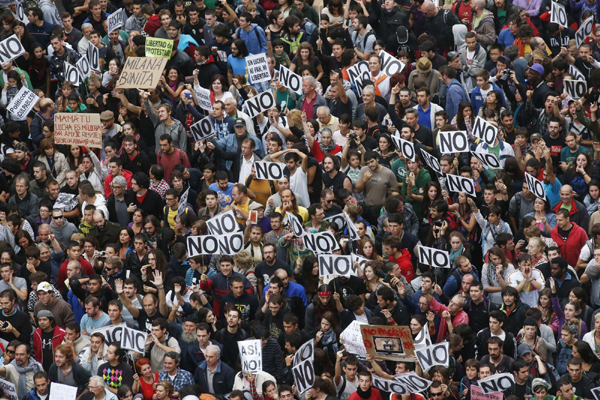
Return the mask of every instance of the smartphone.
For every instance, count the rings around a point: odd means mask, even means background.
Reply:
[[[250,219],[251,223],[255,223],[254,224],[258,223],[258,211],[254,210],[253,210],[251,211],[250,212]]]
[[[193,96],[192,93],[185,93],[185,96],[190,99],[192,99]]]

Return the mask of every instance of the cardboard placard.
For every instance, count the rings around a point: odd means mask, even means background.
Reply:
[[[494,154],[485,152],[471,151],[471,154],[475,157],[482,163],[485,168],[490,169],[501,169],[501,165],[498,157]]]
[[[163,39],[151,37],[146,37],[145,48],[145,56],[148,57],[167,58],[167,59],[171,57],[174,43],[173,40],[167,39]],[[162,72],[162,68],[161,70],[158,72]]]
[[[285,165],[281,163],[275,162],[268,162],[260,161],[258,162],[254,162],[254,166],[257,179],[278,181],[285,177],[284,171]]]
[[[23,86],[9,104],[6,110],[11,114],[15,116],[20,120],[24,120],[31,110],[40,99],[37,95],[28,89],[27,86]]]
[[[319,277],[330,275],[350,277],[357,274],[352,262],[352,257],[348,255],[341,255],[321,254],[318,256],[319,272]]]
[[[379,360],[402,361],[413,361],[414,349],[415,351],[412,335],[409,327],[405,326],[392,326],[362,325],[361,331],[366,349],[368,354]]]
[[[304,343],[297,351],[294,355],[293,360],[293,365],[297,365],[306,360],[314,361],[314,339],[312,339]]]
[[[256,117],[259,114],[272,108],[276,105],[276,101],[271,90],[267,91],[263,92],[258,95],[246,100],[245,104],[247,105],[248,114],[252,118]]]
[[[16,8],[15,12],[18,20],[23,21],[21,22],[25,21],[25,16],[23,2],[21,1],[16,1]],[[13,0],[8,0],[11,1]]]
[[[458,193],[463,192],[473,197],[477,196],[476,194],[475,183],[473,179],[455,175],[447,174],[446,173],[448,191]]]
[[[77,392],[78,388],[75,386],[66,385],[55,382],[51,382],[50,387],[50,391],[48,396],[48,400],[75,400],[77,396]]]
[[[391,380],[380,377],[377,375],[373,374],[372,379],[373,387],[377,388],[378,390],[389,393],[393,393],[397,395],[406,395],[410,394],[405,386],[400,382],[396,380]]]
[[[121,337],[121,347],[125,349],[132,350],[144,354],[145,352],[145,345],[148,333],[134,329],[124,326]]]
[[[536,178],[529,174],[530,173],[525,172],[525,176],[527,185],[530,192],[531,191],[536,197],[540,198],[545,201],[546,199],[546,195],[543,183]]]
[[[593,395],[595,400],[600,400],[600,387],[596,387],[596,388],[591,389],[591,391]],[[500,400],[502,400],[501,398]]]
[[[503,397],[503,393],[494,393],[484,394],[481,388],[480,387],[475,385],[471,385],[470,390],[470,394],[471,400],[503,400],[504,396]]]
[[[194,91],[195,89],[197,99],[200,107],[205,110],[208,111],[212,112],[213,110],[212,103],[210,97],[210,90],[203,88],[199,86],[195,86]]]
[[[128,88],[135,89],[155,89],[159,82],[161,74],[165,67],[168,59],[164,58],[140,57],[128,57],[126,61],[118,81],[116,87],[120,89],[124,89]]]
[[[0,379],[0,387],[3,391],[5,396],[11,400],[18,400],[18,394],[15,386],[13,383],[1,378]]]
[[[391,136],[391,137],[396,147],[401,153],[405,158],[415,162],[415,156],[416,156],[414,144],[412,142],[402,139],[399,135],[395,134]]]
[[[97,47],[90,43],[88,47],[87,54],[88,62],[89,60],[90,69],[94,71],[100,72],[100,61],[99,50]]]
[[[429,370],[432,366],[440,365],[448,368],[449,364],[449,342],[445,342],[439,343],[432,346],[424,347],[426,348],[415,349],[415,353],[423,371],[425,372]]]
[[[307,233],[304,229],[304,228],[301,222],[297,216],[291,213],[286,213],[286,216],[288,220],[288,222],[292,231],[296,237],[302,237],[306,235]]]
[[[345,230],[347,222],[346,218],[344,213],[343,212],[339,214],[324,218],[324,221],[334,222],[338,226],[340,231],[341,231]]]
[[[347,230],[349,239],[352,241],[356,241],[360,240],[360,236],[359,235],[356,227],[354,223],[348,216],[345,212],[344,214],[346,219]]]
[[[82,78],[80,74],[79,70],[76,66],[69,64],[71,63],[64,62],[64,74],[65,80],[71,82],[74,86],[79,86],[82,81]]]
[[[428,322],[427,321],[417,336],[415,337],[413,342],[416,350],[427,347],[427,346],[431,346],[432,342],[429,332]]]
[[[188,206],[188,200],[189,192],[190,188],[188,186],[188,188],[179,198],[179,202],[178,211],[176,217],[177,217],[183,213],[185,213],[186,210]]]
[[[245,57],[246,63],[247,71],[250,83],[254,84],[264,82],[268,82],[271,80],[271,76],[267,60],[267,57],[265,53],[262,53],[254,55]]]
[[[86,55],[82,56],[76,64],[76,67],[79,72],[80,76],[82,80],[88,77],[91,71],[89,62],[86,53]]]
[[[418,248],[418,259],[419,263],[423,264],[437,268],[451,268],[450,263],[450,259],[448,251],[446,251],[421,245]]]
[[[364,323],[354,320],[351,324],[347,326],[345,330],[340,334],[340,339],[342,339],[344,346],[349,353],[357,355],[360,357],[365,358],[367,353],[363,342],[362,335],[360,328]]]
[[[551,18],[550,22],[556,23],[565,28],[568,28],[568,19],[565,7],[561,4],[553,1],[551,4]]]
[[[12,60],[17,58],[26,52],[24,47],[19,39],[15,33],[1,42],[0,43],[0,64],[3,65]]]
[[[498,131],[497,127],[491,123],[478,116],[475,121],[474,126],[473,124],[472,134],[480,139],[485,143],[491,146],[495,143],[497,137]]]
[[[500,374],[496,374],[484,379],[479,380],[479,386],[484,394],[495,393],[503,392],[508,389],[511,388],[514,383],[514,377],[512,373],[502,373]]]
[[[569,65],[569,74],[575,75],[574,76],[576,80],[586,80],[585,76],[582,73],[578,68],[573,65]]]
[[[226,212],[215,216],[206,221],[208,232],[213,235],[221,235],[225,234],[232,233],[239,231],[239,225],[232,209]]]
[[[576,80],[566,79],[562,82],[564,82],[564,92],[566,93],[574,99],[579,99],[585,96],[587,92],[587,82],[584,80]]]
[[[307,392],[314,384],[315,380],[315,376],[314,365],[312,361],[306,360],[292,368],[292,372],[297,389],[299,394],[301,395]]]
[[[211,119],[208,116],[190,126],[190,132],[193,138],[194,142],[199,142],[212,137],[216,135]]]
[[[294,92],[300,94],[302,93],[302,77],[296,74],[292,71],[285,67],[286,66],[281,65],[279,69],[279,80],[281,84],[289,89]]]
[[[100,328],[92,330],[92,331],[88,333],[101,333],[104,335],[106,343],[121,342],[121,340],[123,329],[127,326],[125,322],[122,323],[115,325]]]
[[[340,246],[335,237],[330,231],[325,231],[314,234],[307,232],[304,234],[303,239],[304,246],[308,249],[312,251],[316,254],[331,254],[332,252],[340,249]]]
[[[102,148],[102,130],[103,126],[100,119],[100,114],[94,113],[58,113],[54,115],[55,130],[54,139],[56,144],[65,144],[90,147],[93,148]]]
[[[123,9],[121,8],[110,14],[107,18],[107,32],[110,33],[124,26],[124,16]]]
[[[576,44],[578,49],[591,34],[593,29],[594,21],[594,17],[592,16],[582,22],[575,35]]]
[[[469,152],[470,148],[467,133],[466,131],[442,131],[438,133],[440,152],[443,154],[452,154],[464,152]]]
[[[258,340],[250,340],[238,341],[238,345],[241,358],[242,370],[244,372],[250,372],[255,373],[263,371],[262,364],[262,347],[261,340],[257,339]]]
[[[379,54],[381,65],[381,69],[389,78],[396,73],[400,73],[404,69],[405,65],[402,62],[383,50],[381,50]]]
[[[347,68],[347,70],[350,80],[356,87],[359,96],[362,96],[362,92],[364,87],[363,80],[370,80],[370,72],[368,62],[363,60],[356,63],[354,66]]]
[[[187,238],[187,246],[189,257],[192,257],[198,255],[206,255],[217,254],[234,255],[243,250],[244,244],[243,232],[237,232],[221,235],[189,236]]]
[[[436,172],[436,173],[441,174],[441,167],[437,158],[433,156],[423,149],[421,149],[421,153],[425,162],[430,168]]]
[[[395,376],[395,379],[400,382],[406,387],[409,392],[416,393],[425,392],[433,382],[419,376],[413,371],[409,372],[411,373],[406,373]]]

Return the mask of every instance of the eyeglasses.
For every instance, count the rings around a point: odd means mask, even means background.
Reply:
[[[62,214],[61,216],[52,216],[52,219],[57,220],[63,219],[63,218]]]
[[[326,200],[325,199],[326,203],[331,204],[329,203],[333,203],[334,200]]]
[[[435,397],[442,396],[442,392],[435,393],[431,392],[430,391],[430,396],[433,397]]]
[[[6,350],[6,353],[13,354],[15,353],[15,350]]]

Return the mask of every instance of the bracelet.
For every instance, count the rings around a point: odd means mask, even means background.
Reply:
[[[164,289],[164,285],[160,285],[162,286],[157,286],[158,291],[159,290],[163,290]]]

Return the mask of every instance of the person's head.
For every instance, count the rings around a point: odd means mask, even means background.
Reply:
[[[501,294],[504,304],[507,307],[512,307],[516,305],[516,303],[519,299],[519,292],[513,287],[509,286],[502,288]]]
[[[562,400],[572,400],[575,395],[574,390],[570,376],[565,376],[558,380],[556,384],[557,391],[557,395],[559,395]]]
[[[489,338],[487,343],[488,347],[488,354],[490,355],[490,359],[494,361],[494,362],[499,361],[502,356],[503,343],[501,339],[497,336],[493,336]]]
[[[465,36],[465,42],[467,46],[468,50],[468,51],[473,52],[476,50],[477,44],[477,38],[475,32],[468,32]]]
[[[66,367],[73,364],[75,356],[74,353],[73,348],[71,345],[64,343],[56,347],[54,351],[54,361],[57,367],[61,368]]]

